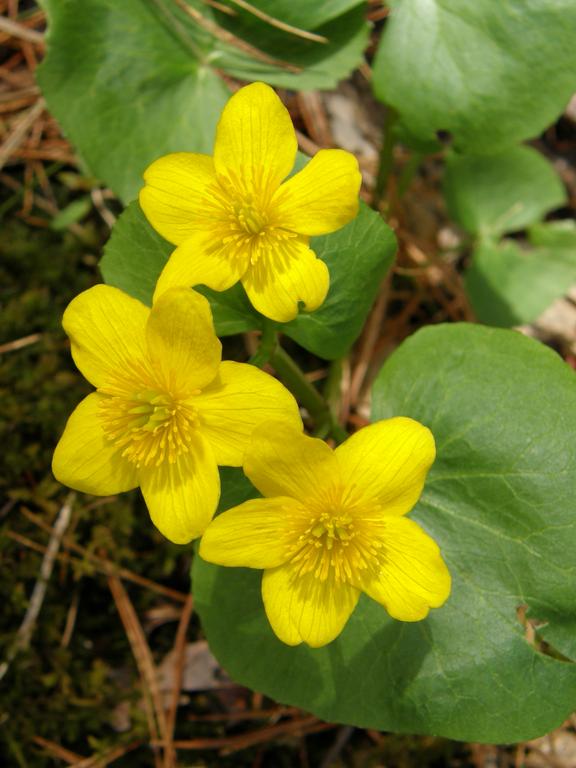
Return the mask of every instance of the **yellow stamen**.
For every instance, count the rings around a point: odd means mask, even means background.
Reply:
[[[152,465],[158,466],[167,461],[173,464],[180,453],[187,453],[197,418],[197,411],[189,401],[181,401],[174,398],[169,394],[152,390],[144,390],[130,395],[107,395],[101,402],[101,409],[103,428],[108,438],[124,449],[121,454],[139,467]]]
[[[288,538],[288,555],[292,563],[299,565],[299,575],[310,573],[323,582],[330,578],[340,582],[349,581],[363,571],[378,572],[385,560],[385,553],[383,549],[383,524],[381,520],[372,518],[363,511],[335,502],[335,494],[329,494],[325,500],[326,506],[315,512],[312,518],[297,520]]]
[[[225,251],[227,257],[244,260],[253,265],[257,264],[263,257],[275,261],[275,267],[282,269],[284,264],[291,258],[290,241],[299,236],[294,232],[286,230],[279,225],[271,199],[272,193],[263,171],[254,177],[249,185],[244,181],[233,177],[219,176],[217,181],[207,189],[205,200],[207,214],[207,225],[214,236],[213,252]]]

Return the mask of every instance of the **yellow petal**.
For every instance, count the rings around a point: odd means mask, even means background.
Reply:
[[[273,499],[258,499],[250,500],[221,514],[212,521],[203,535],[200,545],[200,555],[207,561],[225,566],[260,568],[274,568],[286,562],[290,539],[290,515],[295,514],[301,515],[305,513],[301,504],[293,499],[285,497],[277,497]]]
[[[154,295],[154,301],[167,290],[174,287],[189,287],[199,285],[205,285],[214,290],[221,291],[226,290],[239,281],[244,274],[248,265],[248,258],[230,252],[219,236],[210,232],[199,231],[195,233],[175,250],[164,267],[158,279]]]
[[[241,466],[244,455],[254,429],[264,421],[272,419],[284,420],[290,423],[298,430],[302,431],[302,423],[297,402],[289,391],[276,379],[251,365],[232,362],[222,362],[216,379],[195,398],[194,403],[200,414],[202,434],[209,441],[217,461],[218,465]]]
[[[398,517],[386,518],[386,528],[382,538],[386,559],[378,577],[358,578],[357,586],[378,602],[384,606],[392,617],[404,621],[417,621],[426,617],[430,607],[439,607],[446,601],[450,593],[451,581],[450,574],[442,558],[437,544],[418,524],[406,518]]]
[[[298,239],[285,240],[285,247],[273,249],[248,268],[242,280],[246,292],[253,306],[263,315],[278,322],[288,322],[297,315],[299,302],[303,302],[307,311],[313,311],[321,305],[327,295],[329,284],[329,273],[327,267],[304,242]]]
[[[70,338],[72,355],[76,365],[85,377],[96,387],[103,387],[121,379],[128,380],[141,379],[142,370],[147,368],[145,326],[150,310],[140,302],[114,287],[103,285],[97,285],[78,295],[68,306],[63,317],[63,327]]]
[[[184,544],[202,535],[215,513],[220,494],[220,480],[216,462],[209,447],[197,434],[190,443],[188,453],[180,454],[174,463],[164,462],[160,466],[140,468],[140,481],[141,489],[153,523],[164,536],[176,544]]]
[[[100,403],[104,396],[97,393],[91,393],[78,405],[69,418],[62,436],[55,449],[52,464],[53,473],[58,481],[77,490],[95,495],[110,495],[130,490],[138,486],[136,467],[121,455],[122,449],[117,448],[106,436],[101,426]]]
[[[265,571],[262,583],[262,594],[266,613],[273,630],[279,639],[289,645],[296,645],[303,642],[314,648],[323,646],[335,639],[341,632],[357,604],[360,592],[354,586],[330,580],[321,581],[309,573],[299,577],[297,569],[289,565],[284,565],[272,570]]]
[[[294,166],[297,148],[296,136],[289,113],[273,90],[267,85],[257,82],[242,88],[231,97],[224,109],[217,128],[214,153],[214,162],[217,174],[229,178],[239,190],[273,192]]]
[[[213,159],[206,155],[182,152],[167,155],[153,162],[144,173],[145,185],[140,192],[139,201],[144,214],[155,230],[170,242],[177,245],[193,235],[205,220],[211,209],[206,202],[206,188],[216,181]]]
[[[183,396],[206,385],[215,378],[221,358],[221,344],[215,334],[210,306],[208,300],[196,292],[186,288],[174,288],[162,295],[154,305],[150,313],[146,329],[146,334],[150,358],[154,366],[156,375],[173,396]]]
[[[335,450],[341,469],[343,480],[346,486],[355,486],[354,493],[367,500],[377,500],[383,507],[386,515],[403,515],[410,511],[421,495],[427,473],[435,458],[435,445],[432,432],[418,422],[406,417],[398,417],[374,423],[358,431]]]
[[[270,422],[264,423],[254,431],[244,459],[244,472],[259,491],[266,497],[285,496],[297,499],[307,505],[310,500],[317,498],[324,488],[339,480],[338,466],[334,453],[323,440],[306,436],[294,426],[285,422]]]
[[[351,154],[343,150],[320,150],[303,169],[283,184],[276,193],[272,202],[279,225],[286,229],[305,235],[314,236],[333,232],[348,223],[358,214],[358,195],[361,183],[361,176],[356,158]]]

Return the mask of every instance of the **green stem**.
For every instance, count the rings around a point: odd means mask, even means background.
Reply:
[[[282,381],[300,403],[304,406],[316,423],[317,430],[316,434],[323,437],[331,435],[337,442],[341,442],[347,438],[348,434],[335,420],[326,401],[318,391],[305,377],[303,372],[294,361],[278,344],[269,358],[271,364]]]
[[[257,367],[262,368],[270,359],[278,343],[276,328],[275,324],[268,321],[264,320],[259,346],[256,352],[249,358],[249,363]]]
[[[389,179],[393,168],[393,152],[395,144],[394,135],[394,129],[398,119],[398,114],[389,106],[386,113],[386,119],[383,142],[380,153],[380,160],[372,207],[376,210],[379,210],[380,204],[387,196]]]
[[[402,199],[410,185],[423,159],[423,155],[414,151],[402,171],[398,184],[398,197]]]

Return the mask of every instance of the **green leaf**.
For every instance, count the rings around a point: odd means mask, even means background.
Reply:
[[[576,249],[556,249],[540,247],[528,250],[520,247],[516,241],[504,240],[501,244],[483,243],[476,248],[471,265],[465,274],[465,288],[477,318],[486,324],[506,327],[531,322],[537,318],[552,302],[563,295],[576,281]]]
[[[250,4],[261,12],[279,21],[304,30],[313,30],[356,7],[365,5],[364,0],[332,0],[328,2],[320,3],[315,0],[300,0],[296,3],[292,0],[251,0]],[[242,10],[240,6],[231,0],[224,0],[223,4],[231,8],[237,17],[255,20],[256,16],[246,10]]]
[[[52,220],[50,224],[50,228],[56,231],[63,231],[86,216],[92,207],[92,199],[88,196],[84,196],[71,202],[56,215]]]
[[[566,220],[535,224],[530,228],[528,235],[531,243],[536,246],[545,246],[555,250],[560,249],[566,249],[571,252],[576,252],[576,222],[570,219]]]
[[[141,176],[148,164],[160,156],[172,151],[211,152],[215,124],[230,94],[220,78],[192,54],[193,40],[187,43],[164,23],[154,10],[155,5],[144,0],[43,0],[49,18],[48,37],[48,54],[38,71],[38,80],[50,109],[78,150],[84,163],[108,185],[125,203],[133,199],[142,183]]]
[[[118,219],[113,229],[111,237],[104,249],[104,255],[99,265],[105,282],[123,290],[148,305],[152,305],[152,298],[158,277],[173,250],[174,246],[162,238],[149,224],[140,207],[138,201],[133,201]],[[210,299],[217,336],[230,335],[260,328],[262,320],[252,307],[241,286],[237,285],[225,292],[219,293],[204,287],[196,288]]]
[[[261,572],[212,566],[196,558],[194,566],[195,604],[213,652],[235,680],[287,704],[299,706],[327,720],[389,731],[432,734],[458,739],[496,743],[524,740],[540,735],[559,725],[573,709],[576,686],[576,664],[553,658],[528,639],[516,613],[520,606],[528,606],[529,617],[547,623],[537,634],[556,644],[557,653],[576,658],[576,593],[574,589],[576,535],[574,488],[576,478],[576,381],[573,373],[552,350],[514,332],[463,324],[428,328],[412,336],[388,359],[372,391],[374,419],[408,415],[432,428],[439,452],[419,504],[411,514],[439,543],[454,580],[450,600],[422,622],[406,623],[391,620],[380,606],[364,596],[341,636],[325,648],[287,647],[274,637],[265,618],[260,593]]]
[[[450,155],[447,161],[444,182],[444,191],[451,215],[462,227],[472,234],[480,234],[494,237],[507,232],[520,230],[538,221],[549,211],[562,205],[566,199],[564,187],[551,165],[540,153],[530,147],[518,146],[486,157]]]
[[[374,86],[377,96],[397,110],[408,130],[421,140],[432,140],[438,131],[450,131],[458,149],[464,152],[490,153],[538,134],[562,112],[573,91],[576,77],[576,48],[573,31],[576,25],[576,4],[571,0],[475,0],[471,2],[456,0],[401,0],[393,9],[384,31],[374,64]]]
[[[313,2],[303,4],[284,3],[284,9],[299,8],[314,23],[323,22],[316,32],[329,38],[327,44],[306,40],[275,28],[244,11],[232,18],[197,0],[188,3],[196,19],[168,0],[43,0],[48,16],[48,54],[38,70],[38,80],[49,106],[91,172],[101,178],[125,203],[134,199],[141,184],[142,173],[153,160],[172,151],[211,152],[216,124],[230,93],[219,73],[223,70],[239,79],[258,80],[296,89],[332,88],[361,62],[369,31],[360,1],[342,0],[331,9]],[[235,46],[225,39],[244,37],[269,58],[262,60],[247,52],[242,39]]]
[[[260,495],[248,479],[240,468],[226,467],[219,467],[221,486],[221,493],[218,508],[218,513],[240,504],[249,499],[260,497]]]
[[[238,38],[246,41],[270,57],[270,61],[263,61],[232,46],[218,42],[218,64],[228,73],[241,80],[262,80],[272,85],[297,90],[328,89],[333,88],[362,62],[364,51],[368,43],[370,28],[365,19],[365,2],[347,3],[351,8],[346,12],[332,18],[320,26],[316,25],[318,19],[332,16],[331,4],[322,4],[309,2],[305,3],[291,3],[293,9],[298,9],[300,18],[309,16],[315,26],[301,25],[306,29],[326,38],[324,43],[302,39],[296,35],[279,30],[250,14],[244,12],[232,17],[223,13],[214,12],[215,20]],[[252,3],[264,7],[266,3]],[[206,14],[205,5],[201,13]]]
[[[324,304],[313,313],[302,313],[294,320],[282,327],[282,331],[308,350],[325,359],[335,359],[344,355],[360,333],[384,277],[390,268],[396,251],[396,237],[380,216],[362,202],[358,216],[342,229],[329,235],[311,239],[311,246],[317,255],[327,263],[330,273],[330,289]]]
[[[362,203],[358,217],[342,229],[329,235],[311,239],[311,246],[319,256],[325,260],[330,270],[331,286],[325,303],[314,313],[301,313],[294,321],[281,326],[281,330],[305,348],[326,359],[333,359],[343,355],[359,334],[383,278],[391,265],[396,246],[395,236],[381,218]],[[136,200],[125,210],[116,223],[99,266],[106,282],[120,288],[150,306],[157,278],[174,247],[152,229]],[[224,336],[261,328],[262,318],[252,307],[241,285],[237,285],[222,294],[203,287],[197,289],[210,299],[218,336]]]

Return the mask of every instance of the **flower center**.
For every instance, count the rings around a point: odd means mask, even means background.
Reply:
[[[332,578],[338,581],[353,581],[354,577],[369,570],[378,572],[385,557],[382,540],[382,526],[380,521],[366,519],[355,510],[347,510],[341,507],[323,510],[299,525],[290,538],[288,555],[292,563],[298,565],[300,575],[311,573],[317,578],[322,581]]]
[[[139,467],[153,465],[158,466],[167,461],[174,464],[179,454],[188,451],[198,412],[189,402],[177,400],[169,394],[152,390],[144,390],[128,396],[118,395],[108,395],[100,402],[103,428],[108,438],[123,449],[122,455]]]
[[[251,180],[249,184],[229,171],[226,175],[219,175],[216,182],[208,186],[205,191],[203,201],[206,211],[204,226],[213,234],[212,251],[254,266],[259,263],[266,265],[273,259],[276,269],[286,269],[293,258],[293,241],[298,237],[297,233],[284,229],[278,219],[272,199],[275,187],[271,187],[266,180],[265,170],[261,169]]]
[[[238,223],[249,235],[259,235],[264,234],[268,222],[267,217],[263,212],[259,210],[254,206],[249,204],[242,204],[237,207],[236,215]]]

